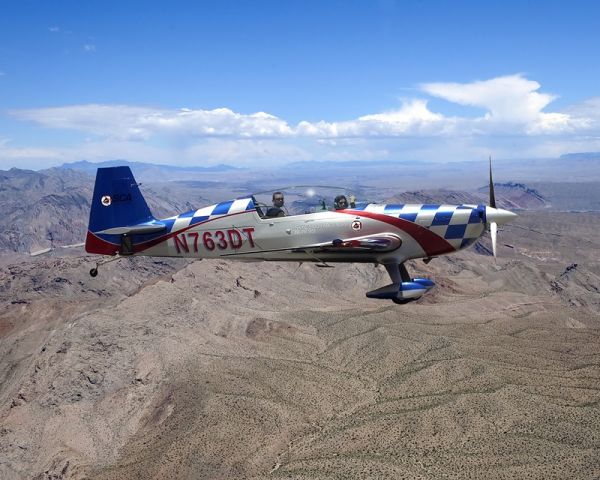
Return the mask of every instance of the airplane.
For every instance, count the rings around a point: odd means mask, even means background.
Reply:
[[[324,210],[302,214],[267,218],[264,207],[251,195],[223,202],[163,219],[156,219],[152,214],[129,167],[98,168],[95,183],[85,247],[86,252],[119,258],[132,255],[249,261],[315,262],[319,267],[339,262],[384,264],[392,283],[365,293],[368,298],[384,299],[403,304],[416,300],[436,285],[433,281],[425,278],[412,278],[404,265],[407,260],[422,258],[427,263],[435,257],[456,252],[473,244],[489,227],[494,258],[497,250],[497,226],[507,223],[518,215],[496,206],[490,157],[489,205],[449,205],[356,203],[334,211]],[[90,270],[91,277],[97,277],[99,264]]]

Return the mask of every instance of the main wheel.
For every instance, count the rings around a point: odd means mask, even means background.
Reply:
[[[401,299],[393,298],[392,301],[397,304],[406,304],[413,300],[411,299]]]
[[[89,273],[91,277],[96,277],[98,274],[98,270],[97,268],[94,268],[90,269]]]

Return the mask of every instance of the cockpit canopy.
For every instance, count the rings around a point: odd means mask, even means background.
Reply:
[[[366,204],[366,202],[360,202],[356,195],[349,189],[341,187],[325,186],[294,186],[274,189],[253,194],[252,198],[259,214],[263,216],[284,216],[299,215],[351,208]],[[283,195],[283,204],[280,199]]]

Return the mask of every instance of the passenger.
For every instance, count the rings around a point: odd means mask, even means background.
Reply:
[[[273,203],[273,207],[271,207],[267,210],[266,215],[268,217],[282,217],[286,215],[283,209],[284,203],[284,196],[282,192],[275,192],[272,197]]]
[[[335,210],[340,210],[347,209],[348,207],[348,203],[346,197],[343,195],[339,195],[335,198],[334,202],[334,206]]]
[[[356,206],[356,198],[355,196],[351,194],[349,197],[349,204],[350,208],[355,208]]]

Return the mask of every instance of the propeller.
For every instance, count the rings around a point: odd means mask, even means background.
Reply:
[[[496,203],[492,173],[492,161],[490,155],[489,160],[489,206],[485,207],[486,218],[486,222],[489,226],[492,243],[492,252],[495,259],[497,256],[497,237],[498,225],[502,225],[514,219],[517,215],[514,213],[503,209],[497,208]]]
[[[496,204],[492,174],[492,165],[491,154],[489,157],[489,206],[496,209]],[[490,231],[492,243],[492,247],[493,255],[496,260],[497,256],[497,223],[493,220],[490,224]]]

